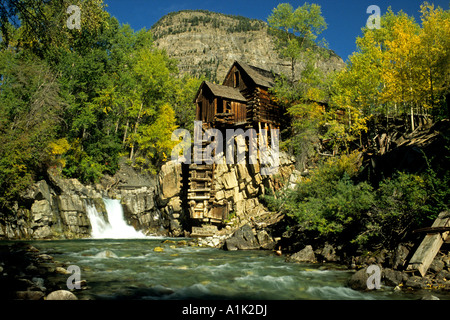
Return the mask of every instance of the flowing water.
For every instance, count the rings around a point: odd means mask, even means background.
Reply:
[[[218,249],[189,246],[181,239],[169,239],[146,237],[126,224],[119,201],[105,199],[108,221],[92,207],[87,207],[92,226],[92,240],[33,241],[32,244],[44,253],[52,255],[56,261],[69,265],[77,265],[81,271],[81,279],[88,281],[88,289],[76,293],[80,299],[148,299],[155,300],[214,299],[290,300],[309,299],[332,300],[349,299],[419,299],[424,293],[413,293],[397,292],[390,288],[367,292],[359,292],[346,287],[345,283],[351,275],[351,271],[325,270],[319,265],[285,263],[284,258],[267,251],[245,251],[229,252]]]
[[[90,219],[92,228],[91,237],[95,239],[124,239],[145,238],[145,235],[141,232],[136,231],[132,226],[127,225],[123,213],[123,209],[120,200],[103,199],[107,213],[107,220],[102,214],[98,213],[94,205],[87,204],[86,206],[88,218]]]
[[[310,299],[355,299],[359,300],[372,299],[419,299],[424,293],[397,293],[391,287],[369,292],[356,291],[344,286],[352,272],[335,270],[323,270],[317,265],[286,263],[283,258],[266,251],[229,252],[218,249],[186,246],[177,244],[180,240],[173,239],[174,243],[162,243],[164,239],[136,239],[134,240],[94,240],[44,241],[32,242],[39,249],[53,256],[55,260],[70,265],[78,265],[81,270],[81,278],[87,280],[89,289],[77,293],[79,298],[96,299],[220,299],[287,300]],[[164,252],[154,252],[155,247],[162,247]]]

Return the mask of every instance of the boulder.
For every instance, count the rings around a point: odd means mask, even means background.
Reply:
[[[41,291],[30,291],[26,290],[28,291],[17,291],[16,294],[16,299],[23,300],[40,300],[46,295]]]
[[[368,289],[367,286],[367,281],[369,277],[368,273],[367,272],[367,268],[363,268],[353,274],[348,281],[347,284],[349,287],[355,290],[364,290]]]
[[[318,253],[321,257],[321,258],[327,262],[334,262],[339,261],[339,257],[336,255],[336,251],[334,247],[331,245],[327,243]]]
[[[395,287],[399,285],[399,284],[403,282],[403,272],[394,270],[386,268],[382,270],[382,279],[387,286]]]
[[[255,250],[261,248],[257,240],[250,225],[246,224],[235,232],[230,238],[226,240],[223,248],[228,251],[243,250]]]
[[[432,262],[429,268],[429,270],[433,272],[438,273],[444,269],[445,265],[445,263],[441,260],[439,258],[435,258]]]
[[[66,274],[64,275],[73,274],[64,268],[59,266],[55,268],[55,272],[61,274]]]
[[[225,189],[230,190],[228,189],[233,189],[237,187],[238,187],[238,182],[236,178],[236,175],[234,171],[230,171],[232,172],[225,173],[222,177],[222,179]]]
[[[305,248],[287,258],[286,261],[291,262],[308,263],[312,263],[316,262],[316,258],[314,252],[314,251],[311,245],[307,245]]]
[[[264,230],[260,230],[257,234],[257,238],[258,242],[262,249],[269,250],[273,250],[275,247],[276,243],[270,235]]]
[[[405,286],[410,288],[417,289],[421,289],[425,288],[427,280],[424,278],[417,276],[412,276],[406,281]]]
[[[51,292],[46,298],[46,300],[78,300],[78,299],[72,292],[65,290],[56,290],[58,291]]]
[[[408,247],[402,244],[399,244],[396,249],[394,253],[394,258],[392,264],[393,269],[397,269],[404,266],[405,265],[407,261],[406,260],[409,254],[410,250]]]
[[[162,203],[167,204],[168,200],[173,197],[179,195],[181,188],[181,181],[182,169],[181,164],[174,161],[169,161],[161,167],[158,178],[159,182],[160,192],[159,197]]]
[[[436,279],[438,280],[445,281],[450,280],[450,272],[446,270],[442,270],[436,275]]]
[[[34,239],[43,239],[50,238],[53,234],[52,230],[51,230],[50,226],[46,225],[45,225],[41,227],[36,227],[33,232],[33,235],[32,235]]]

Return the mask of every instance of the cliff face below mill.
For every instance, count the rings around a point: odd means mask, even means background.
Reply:
[[[93,229],[87,211],[88,206],[95,206],[98,212],[106,217],[106,208],[102,199],[107,198],[120,200],[126,222],[137,230],[147,235],[170,236],[191,236],[193,224],[184,200],[187,191],[182,181],[188,173],[187,166],[174,162],[169,162],[163,165],[158,175],[152,176],[136,172],[123,161],[120,169],[113,177],[105,176],[100,183],[93,185],[84,185],[76,179],[64,179],[56,170],[48,170],[46,179],[39,181],[27,190],[8,213],[0,213],[0,239],[70,239],[89,238]],[[267,188],[275,189],[287,186],[301,177],[295,169],[293,159],[281,153],[278,174],[271,176],[261,176],[258,164],[227,165],[223,164],[218,165],[215,178],[216,200],[227,203],[231,216],[225,227],[221,230],[221,234],[231,233],[238,228],[247,223],[271,218],[272,214],[259,202],[258,197],[263,194]]]

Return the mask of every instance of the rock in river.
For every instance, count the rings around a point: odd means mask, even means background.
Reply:
[[[257,240],[250,225],[246,224],[235,232],[233,236],[225,241],[224,249],[229,251],[242,250],[255,250],[261,248]]]
[[[78,300],[78,299],[74,294],[69,291],[65,290],[58,290],[53,292],[52,292],[47,296],[46,300]]]
[[[298,252],[292,255],[285,260],[288,262],[305,262],[312,263],[316,261],[314,251],[311,245],[307,245],[305,248]]]

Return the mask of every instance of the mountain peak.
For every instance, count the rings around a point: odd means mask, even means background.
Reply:
[[[226,74],[230,65],[236,60],[280,74],[290,74],[290,64],[288,60],[281,59],[275,49],[274,36],[270,34],[267,23],[261,20],[201,10],[183,10],[170,13],[160,19],[151,29],[157,46],[167,52],[169,56],[179,61],[178,67],[181,73],[189,73],[193,75],[205,75],[210,81],[221,82]],[[317,65],[325,74],[343,67],[344,63],[333,51],[318,47],[317,54]],[[302,62],[299,58],[298,68],[302,68]]]

